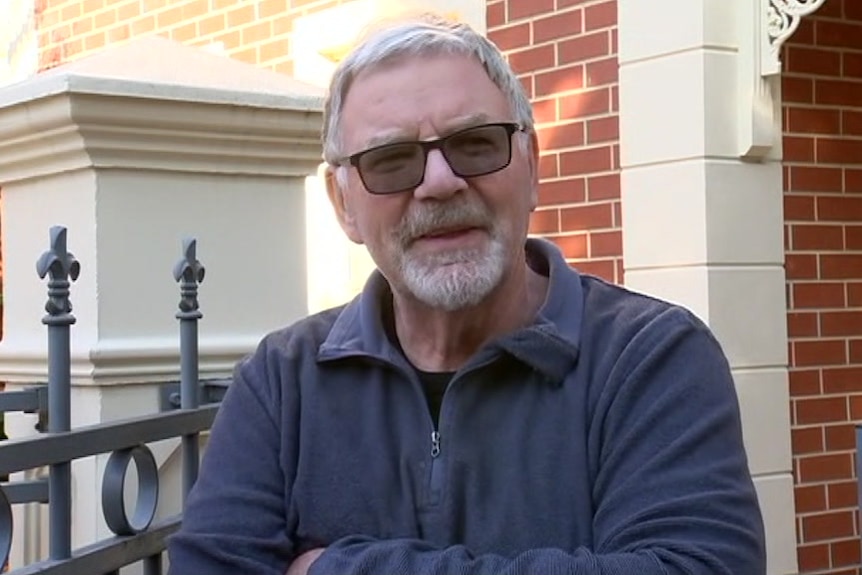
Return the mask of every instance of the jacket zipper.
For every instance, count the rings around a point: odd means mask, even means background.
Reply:
[[[435,430],[431,435],[431,454],[432,458],[436,459],[440,454],[441,449],[440,445],[440,441],[441,437],[439,432]]]
[[[429,488],[427,502],[428,506],[438,506],[442,498],[444,467],[444,463],[441,459],[442,447],[442,437],[439,431],[443,421],[444,409],[447,399],[447,395],[451,395],[451,391],[454,386],[456,378],[453,378],[443,395],[439,417],[436,422],[430,417],[432,425],[430,448],[430,454],[431,458],[430,467]],[[493,359],[488,359],[472,367],[471,371],[476,370],[493,362]],[[421,382],[419,388],[421,393]]]
[[[441,434],[435,429],[431,434],[431,448],[430,452],[431,456],[430,481],[429,490],[429,504],[433,506],[439,504],[442,487],[441,482],[442,478],[440,458],[441,450]]]

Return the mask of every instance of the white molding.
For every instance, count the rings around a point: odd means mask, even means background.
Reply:
[[[121,384],[150,384],[157,381],[175,381],[179,372],[179,338],[171,336],[163,338],[135,338],[99,341],[86,350],[73,350],[70,358],[72,386],[98,385],[105,386]],[[231,376],[236,363],[255,349],[262,336],[256,335],[226,336],[212,340],[205,338],[200,341],[199,349],[200,365],[199,370],[202,379],[226,378]],[[41,381],[47,381],[47,350],[43,347],[11,346],[4,343],[0,347],[0,380],[12,384],[30,384]]]
[[[279,176],[304,176],[315,171],[321,160],[319,136],[320,109],[278,107],[262,108],[218,102],[195,102],[141,97],[129,92],[97,92],[79,76],[65,91],[0,109],[0,180],[5,184],[88,167],[163,170],[200,173],[222,173]]]
[[[824,4],[826,0],[762,0],[764,28],[761,28],[765,36],[769,48],[761,53],[761,73],[764,77],[781,74],[780,50],[784,43],[797,29],[802,17],[812,14]]]

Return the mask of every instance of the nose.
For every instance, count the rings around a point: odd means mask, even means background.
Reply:
[[[467,188],[466,181],[454,173],[440,150],[432,150],[427,154],[424,178],[421,184],[414,189],[414,196],[418,199],[433,199],[444,200]]]

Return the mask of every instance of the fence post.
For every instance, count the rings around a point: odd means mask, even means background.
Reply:
[[[70,430],[71,414],[71,373],[70,326],[75,323],[69,296],[70,279],[76,281],[81,267],[72,254],[67,251],[67,229],[61,226],[53,226],[50,231],[50,249],[42,254],[37,263],[37,273],[42,280],[48,275],[48,300],[45,306],[47,313],[41,321],[48,326],[48,433],[61,433]],[[51,559],[57,560],[69,558],[71,553],[71,462],[52,464],[49,471],[49,554]]]
[[[194,409],[199,406],[198,339],[198,321],[202,316],[197,298],[198,292],[198,284],[203,281],[205,272],[204,266],[196,259],[196,239],[188,239],[183,240],[183,256],[175,265],[173,271],[174,279],[180,282],[181,297],[176,317],[180,322],[180,357],[181,361],[180,388],[181,409]],[[199,460],[198,434],[184,435],[182,441],[183,464],[182,469],[182,493],[184,504],[198,474]]]

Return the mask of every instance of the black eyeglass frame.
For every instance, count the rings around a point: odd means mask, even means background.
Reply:
[[[348,164],[356,168],[359,176],[368,192],[377,195],[387,195],[401,193],[414,188],[424,181],[428,155],[433,150],[439,150],[454,174],[459,177],[468,178],[483,176],[505,169],[511,162],[512,152],[512,136],[517,132],[527,132],[526,128],[517,122],[493,122],[471,126],[432,140],[394,142],[368,148],[338,160],[336,165],[343,165]],[[396,146],[404,145],[418,145],[422,151],[423,157],[423,169],[421,175],[416,182],[409,186],[385,192],[374,191],[367,183],[360,165],[361,158],[369,153]],[[449,160],[444,146],[448,141],[465,133],[476,129],[502,126],[506,130],[508,137],[508,153],[506,161],[501,165],[492,169],[475,173],[464,173],[456,169]]]

